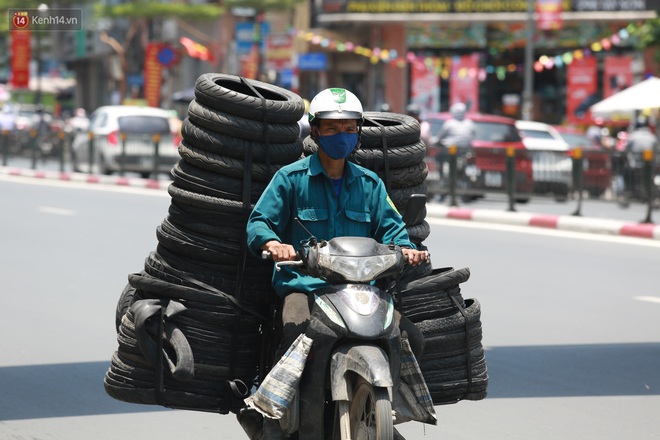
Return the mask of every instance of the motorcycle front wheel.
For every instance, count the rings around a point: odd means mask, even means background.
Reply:
[[[350,425],[351,440],[392,440],[393,436],[393,425],[392,408],[387,389],[379,387],[375,387],[371,384],[360,378],[356,383],[353,392],[353,399],[349,402],[348,409]]]

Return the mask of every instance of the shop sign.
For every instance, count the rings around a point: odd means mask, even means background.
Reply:
[[[298,58],[298,69],[301,71],[323,71],[327,70],[328,65],[327,58],[327,54],[323,52],[310,52],[308,53],[300,54]]]
[[[488,47],[487,31],[487,27],[485,23],[473,23],[469,26],[463,25],[454,25],[450,23],[414,23],[406,26],[406,34],[407,46],[411,49],[440,48],[440,49],[469,47],[473,48],[482,47]]]
[[[562,27],[562,19],[561,15],[563,9],[562,4],[562,0],[536,0],[536,4],[537,20],[536,24],[538,30],[560,30]]]
[[[603,98],[606,98],[614,94],[619,92],[633,84],[633,68],[632,70],[633,58],[630,56],[609,56],[605,58],[604,68],[603,89],[604,91]]]
[[[600,97],[597,88],[597,61],[595,57],[587,57],[582,59],[576,59],[567,67],[567,115],[566,120],[571,124],[578,125],[590,123],[590,114],[589,107],[599,101]]]
[[[527,13],[528,0],[374,0],[321,0],[320,14],[357,13],[390,13],[394,14],[411,13]],[[563,11],[654,11],[660,9],[660,0],[561,0]]]
[[[284,33],[274,33],[266,36],[266,68],[278,70],[285,68],[290,68],[292,64],[293,48],[293,38],[291,35]]]
[[[31,42],[31,31],[28,29],[19,31],[15,30],[10,31],[11,43],[10,42],[11,60],[11,84],[13,88],[28,88],[30,76]]]
[[[235,31],[236,51],[239,56],[251,54],[253,44],[254,46],[257,42],[261,44],[261,50],[264,50],[265,46],[265,36],[269,34],[270,27],[268,22],[261,22],[260,33],[255,32],[255,22],[238,22],[235,26]]]

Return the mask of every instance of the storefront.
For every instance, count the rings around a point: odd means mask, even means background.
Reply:
[[[468,101],[474,111],[520,116],[524,77],[527,21],[530,16],[527,1],[415,0],[317,0],[312,15],[312,34],[309,39],[311,51],[323,51],[328,57],[327,81],[335,84],[349,80],[345,85],[356,89],[367,106],[373,109],[386,102],[393,111],[402,112],[409,101],[415,101],[428,111],[444,111],[455,100]],[[567,107],[575,114],[576,108],[610,91],[617,77],[613,72],[627,69],[633,80],[640,80],[646,74],[642,55],[633,51],[633,41],[625,35],[627,27],[641,20],[657,17],[660,0],[538,0],[531,15],[535,27],[533,42],[533,118],[559,124],[569,118]],[[569,78],[573,61],[577,65],[588,57],[596,68],[590,80],[596,93],[577,104],[570,94]]]

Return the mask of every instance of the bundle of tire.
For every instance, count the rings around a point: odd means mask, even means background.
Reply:
[[[273,85],[236,76],[212,73],[199,76],[195,86],[195,99],[190,103],[188,117],[182,125],[181,159],[172,171],[173,181],[169,188],[171,202],[167,216],[157,228],[157,248],[149,254],[141,271],[131,275],[118,303],[116,316],[118,347],[104,381],[106,392],[114,398],[129,402],[223,413],[238,411],[253,384],[268,366],[262,358],[263,325],[269,321],[276,299],[271,286],[272,263],[253,257],[247,252],[245,232],[248,215],[276,170],[302,157],[303,150],[298,123],[304,111],[304,101],[296,94]]]
[[[348,159],[376,173],[384,182],[391,200],[401,214],[405,214],[410,197],[414,194],[427,195],[426,178],[429,171],[424,160],[426,153],[426,146],[420,137],[420,124],[416,119],[408,115],[386,112],[364,112],[364,119],[360,140],[360,147]],[[411,240],[419,249],[427,249],[422,242],[430,235],[430,227],[425,218],[425,211],[418,216],[421,220],[415,224],[406,226]],[[431,261],[415,268],[407,267],[402,279],[413,279],[428,274],[432,270]],[[318,150],[318,144],[308,135],[303,142],[305,155],[310,155]]]
[[[482,342],[481,308],[477,299],[463,299],[461,292],[460,285],[468,280],[470,275],[469,269],[438,268],[433,270],[431,274],[403,284],[399,293],[400,310],[421,330],[425,338],[424,354],[418,361],[435,405],[454,403],[460,400],[480,400],[486,397],[488,377],[485,357]]]

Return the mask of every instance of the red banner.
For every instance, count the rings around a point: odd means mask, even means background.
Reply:
[[[459,56],[457,63],[453,61],[451,69],[450,92],[450,105],[458,102],[462,102],[467,106],[468,112],[479,112],[479,92],[478,69],[478,54]]]
[[[250,79],[256,79],[258,73],[259,61],[260,56],[258,46],[255,44],[249,54],[242,56],[240,60],[241,68],[241,76]]]
[[[10,33],[11,42],[10,46],[11,70],[11,84],[13,88],[28,88],[29,84],[30,74],[31,46],[31,30],[12,30]]]
[[[536,4],[537,20],[536,25],[538,30],[561,30],[563,25],[561,14],[563,10],[562,0],[536,0]]]
[[[604,69],[603,87],[604,91],[603,98],[606,98],[632,85],[633,81],[632,64],[632,56],[609,56],[605,58]]]
[[[574,124],[586,124],[590,122],[590,116],[589,107],[599,101],[600,97],[597,92],[597,61],[595,57],[588,57],[581,59],[576,59],[568,66],[567,73],[567,122]]]
[[[148,106],[159,107],[160,103],[162,80],[162,65],[158,59],[158,54],[162,45],[159,43],[149,43],[146,48],[145,52],[144,75],[144,96]]]
[[[440,77],[436,72],[435,65],[429,67],[425,63],[418,62],[412,64],[410,78],[410,102],[419,106],[423,114],[430,112],[438,112],[440,108]]]

